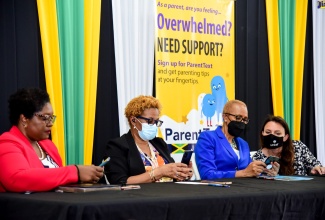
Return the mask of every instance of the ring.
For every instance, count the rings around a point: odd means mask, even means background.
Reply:
[[[176,177],[178,177],[178,172],[176,172]]]

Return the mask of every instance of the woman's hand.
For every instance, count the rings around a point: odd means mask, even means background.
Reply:
[[[156,179],[158,176],[158,179],[164,177],[168,177],[178,180],[176,181],[181,181],[186,180],[191,178],[193,174],[192,170],[192,166],[191,162],[189,166],[185,165],[187,164],[179,163],[171,163],[164,165],[155,169],[155,173]]]
[[[316,174],[325,175],[325,167],[317,166],[315,166],[311,171],[312,174]]]
[[[186,180],[187,180],[191,179],[193,175],[192,162],[193,161],[190,161],[188,167],[189,168],[190,168],[189,174],[191,175],[187,176]]]
[[[104,171],[103,167],[96,166],[92,165],[77,165],[79,174],[79,180],[80,182],[89,183],[97,183],[103,175]]]
[[[266,165],[265,164],[264,162],[255,160],[257,161],[255,161],[251,162],[244,170],[240,170],[236,172],[235,177],[251,177],[260,175],[264,170]]]
[[[263,172],[267,174],[269,176],[276,176],[278,173],[280,168],[280,164],[277,162],[271,162],[272,168],[270,169],[265,168]]]

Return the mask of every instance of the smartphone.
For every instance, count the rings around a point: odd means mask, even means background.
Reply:
[[[271,162],[279,162],[279,159],[281,158],[273,156],[269,156],[265,161],[266,166],[267,165],[271,164]]]
[[[182,158],[181,163],[183,163],[189,165],[189,161],[190,162],[193,151],[194,150],[185,150]]]

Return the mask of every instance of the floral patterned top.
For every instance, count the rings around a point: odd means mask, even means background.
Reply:
[[[293,140],[294,154],[294,164],[295,175],[300,175],[307,176],[309,171],[314,167],[317,166],[322,166],[320,162],[315,157],[304,143],[299,140]],[[255,160],[259,160],[263,161],[267,158],[262,152],[260,148],[253,156],[252,159]]]

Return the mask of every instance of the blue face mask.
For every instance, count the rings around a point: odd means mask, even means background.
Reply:
[[[155,125],[150,125],[147,123],[142,123],[137,119],[142,125],[142,130],[140,131],[136,128],[138,131],[138,133],[141,139],[145,140],[143,141],[148,141],[154,139],[156,136],[158,129],[158,127],[154,124]]]

